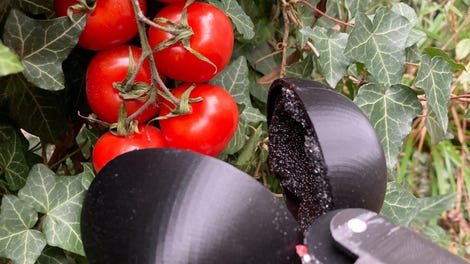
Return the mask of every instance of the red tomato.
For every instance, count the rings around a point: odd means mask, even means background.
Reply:
[[[181,42],[176,43],[166,48],[155,53],[156,66],[161,73],[173,79],[188,82],[206,82],[222,71],[229,61],[233,52],[234,39],[233,30],[230,19],[226,16],[224,12],[214,6],[206,3],[194,2],[187,8],[187,15],[188,23],[194,33],[190,39],[190,46],[215,64],[216,69],[211,64],[200,59],[183,47]],[[165,18],[175,23],[179,23],[184,4],[171,4],[163,8],[156,16]],[[154,48],[163,42],[171,38],[173,35],[158,29],[151,27],[148,36],[151,47]]]
[[[205,84],[197,84],[191,93],[190,98],[195,98],[202,97],[203,101],[190,104],[192,109],[190,114],[160,120],[160,126],[169,147],[191,150],[211,156],[215,156],[222,152],[237,130],[238,122],[238,110],[236,102],[230,94],[224,89],[215,85]],[[182,84],[174,89],[172,92],[177,98],[181,98],[182,93],[191,85],[187,84]],[[171,110],[166,106],[172,104],[166,101],[162,106],[160,116],[168,114]]]
[[[129,48],[131,48],[134,60],[134,65],[136,65],[142,53],[142,49],[132,46],[124,45],[118,47],[102,51],[96,54],[88,65],[86,76],[86,91],[87,99],[91,109],[100,119],[109,123],[113,123],[117,122],[119,114],[119,107],[124,100],[121,97],[118,90],[113,87],[113,82],[122,82],[125,78],[128,72],[129,62]],[[155,116],[158,112],[159,106],[155,103],[146,108],[136,119],[140,124]],[[151,70],[148,62],[142,66],[137,74],[135,81],[149,83],[151,82]],[[127,99],[125,103],[127,110],[128,116],[133,113],[145,103],[144,101],[135,99]]]
[[[96,0],[96,7],[93,12],[89,13],[87,19],[85,27],[79,39],[78,45],[91,50],[103,50],[109,48],[118,46],[130,40],[137,34],[138,30],[133,7],[131,0]],[[67,15],[67,10],[69,6],[77,4],[77,0],[54,0],[54,8],[57,16],[63,16]],[[146,0],[139,0],[140,6],[145,16],[146,8]]]
[[[97,173],[112,159],[124,153],[139,149],[152,148],[161,148],[167,145],[161,131],[156,127],[149,125],[139,126],[139,132],[127,137],[115,135],[108,131],[99,138],[94,147],[92,155],[92,163]]]

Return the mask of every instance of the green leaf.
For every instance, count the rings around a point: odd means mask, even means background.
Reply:
[[[455,71],[460,71],[458,70],[466,71],[466,69],[464,65],[458,63],[445,52],[441,49],[432,47],[429,47],[424,49],[424,51],[432,58],[436,57],[440,57],[446,61],[452,68]]]
[[[434,111],[430,110],[429,109],[426,118],[425,123],[426,127],[431,139],[431,144],[435,144],[439,143],[439,142],[447,139],[451,139],[454,137],[450,128],[448,126],[447,130],[444,130],[444,129],[440,123]]]
[[[84,14],[74,15],[75,22],[66,17],[62,17],[49,20],[38,20],[32,19],[16,9],[12,9],[5,23],[5,31],[3,37],[5,44],[16,52],[19,56],[23,64],[25,77],[33,84],[45,90],[56,91],[64,88],[64,75],[62,69],[62,63],[67,57],[78,41],[78,38],[84,27],[87,16]]]
[[[238,124],[237,131],[223,151],[223,154],[230,154],[228,155],[234,154],[242,149],[246,142],[245,134],[247,129],[247,125],[245,120],[241,119],[240,119]]]
[[[468,38],[460,40],[456,46],[455,53],[456,51],[456,58],[459,60],[461,60],[467,57],[470,53],[470,38]]]
[[[26,160],[25,153],[28,149],[28,143],[20,131],[9,125],[0,122],[0,171],[4,171],[5,178],[9,189],[14,191],[18,190],[24,186],[29,171],[29,167]]]
[[[240,153],[237,160],[234,164],[238,167],[242,167],[248,164],[249,164],[256,152],[256,150],[260,141],[260,138],[263,133],[262,126],[261,124],[256,128],[250,127],[253,131],[250,137]]]
[[[425,226],[420,228],[420,232],[427,237],[432,241],[437,244],[445,248],[447,248],[452,242],[450,238],[446,233],[440,226],[436,225],[431,225],[433,226]]]
[[[85,189],[82,184],[82,176],[57,176],[43,164],[37,164],[32,168],[24,188],[19,191],[18,195],[20,199],[33,206],[39,212],[45,214],[45,218],[43,224],[43,232],[49,245],[56,246],[80,255],[84,255],[80,232],[80,214],[85,193]]]
[[[30,204],[24,202],[12,195],[5,195],[2,200],[0,211],[0,256],[6,257],[12,260],[16,264],[33,264],[39,256],[46,245],[46,241],[43,234],[39,231],[31,228],[35,225],[38,219],[37,213]]]
[[[310,53],[303,58],[286,67],[286,73],[285,77],[306,78],[312,78],[314,67],[313,57]]]
[[[385,200],[381,212],[381,214],[386,218],[397,225],[404,226],[408,226],[417,215],[419,210],[419,203],[416,198],[407,190],[401,185],[395,182],[389,182],[387,186],[387,191],[385,196]]]
[[[249,90],[246,88],[249,86],[248,73],[248,68],[247,63],[245,57],[241,56],[235,60],[228,65],[223,71],[210,81],[210,83],[224,88],[229,92],[238,104],[243,104],[247,106],[251,104],[249,96]]]
[[[13,8],[20,9],[31,14],[35,15],[39,15],[43,14],[49,17],[53,16],[55,13],[53,7],[54,1],[52,0],[15,0],[11,2]]]
[[[0,41],[0,76],[2,76],[14,73],[20,72],[24,69],[21,63],[15,53],[14,53]]]
[[[65,126],[67,119],[67,108],[62,91],[58,92],[52,92],[37,88],[28,83],[20,73],[14,75],[10,75],[0,79],[0,90],[4,89],[8,97],[9,115],[14,120],[24,129],[30,133],[39,137],[44,141],[48,143],[53,143],[61,133],[65,130]]]
[[[225,12],[235,26],[238,32],[241,33],[244,39],[252,39],[255,35],[254,29],[254,25],[250,17],[244,11],[236,0],[223,0],[221,1],[209,0],[209,3],[217,7]]]
[[[404,137],[408,135],[411,130],[412,125],[412,121],[422,110],[421,104],[417,98],[416,94],[407,87],[402,85],[395,85],[388,88],[382,85],[371,83],[360,88],[357,97],[353,100],[366,114],[376,130],[380,138],[384,151],[387,163],[387,167],[390,169],[394,168]]]
[[[418,16],[413,8],[405,3],[401,2],[397,3],[393,3],[391,10],[400,15],[408,19],[412,25],[413,26],[417,25],[419,23],[419,19]]]
[[[348,34],[340,32],[336,30],[317,27],[314,28],[306,27],[300,30],[301,33],[313,40],[319,54],[319,63],[321,72],[330,86],[335,87],[339,80],[341,80],[346,73],[347,69],[351,62],[344,54],[344,50],[348,39]]]
[[[414,83],[416,87],[422,88],[425,92],[427,104],[429,108],[435,115],[437,123],[443,131],[447,131],[448,125],[448,102],[450,98],[450,94],[452,78],[452,70],[448,63],[442,57],[433,57],[432,60],[429,56],[425,55],[422,59],[420,67]]]
[[[258,108],[253,108],[255,107],[247,106],[249,107],[245,107],[240,115],[240,118],[246,121],[248,122],[246,123],[253,123],[266,122],[266,116],[262,114]]]
[[[451,194],[447,195],[440,195],[429,197],[421,198],[417,199],[420,204],[420,210],[415,220],[427,221],[439,218],[443,212],[450,210],[454,207],[455,203],[455,194]]]
[[[345,55],[354,61],[363,62],[375,79],[388,86],[391,85],[401,83],[405,65],[405,45],[412,25],[406,18],[394,12],[382,7],[377,10],[372,23],[365,14],[359,14],[356,19],[356,23],[350,34],[345,50]]]
[[[41,254],[37,260],[36,264],[75,264],[75,261],[67,256],[62,249],[55,247],[46,247]]]
[[[95,177],[95,175],[92,164],[90,163],[84,163],[83,166],[84,167],[84,171],[78,175],[82,177],[81,183],[82,181],[82,185],[85,190],[89,190],[88,189],[92,182]]]
[[[350,17],[357,17],[355,16],[359,13],[364,13],[366,12],[371,1],[372,0],[350,0],[345,2],[348,12],[349,10]]]

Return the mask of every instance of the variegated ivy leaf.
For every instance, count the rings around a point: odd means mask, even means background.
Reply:
[[[405,45],[412,25],[410,21],[404,17],[383,7],[376,11],[373,21],[363,14],[358,14],[354,27],[350,34],[345,50],[345,55],[352,60],[364,63],[370,73],[373,75],[374,79],[387,86],[401,83],[405,65]]]
[[[3,90],[8,98],[8,105],[10,117],[20,125],[24,129],[30,133],[40,137],[44,142],[53,143],[65,129],[67,120],[66,115],[68,107],[64,98],[64,90],[55,92],[45,90],[36,87],[27,81],[22,74],[14,74],[0,78],[0,91]]]
[[[230,18],[232,22],[235,26],[238,32],[241,33],[244,39],[252,39],[255,35],[254,29],[254,25],[251,19],[244,11],[236,0],[222,0],[220,1],[210,0],[209,3],[217,7],[226,13]]]
[[[249,94],[249,90],[245,88],[249,87],[248,74],[248,68],[247,63],[245,57],[241,56],[235,60],[228,65],[224,70],[210,81],[210,83],[224,88],[229,92],[238,104],[251,105]]]
[[[398,183],[394,182],[389,182],[387,186],[387,190],[384,203],[380,213],[385,217],[397,225],[404,226],[409,226],[418,214],[420,205],[417,199],[411,193]]]
[[[437,124],[440,130],[446,133],[448,128],[448,107],[447,107],[450,97],[452,77],[452,69],[448,63],[441,57],[435,57],[431,58],[427,55],[423,55],[421,63],[414,85],[424,90],[426,97],[427,105],[430,110],[433,113],[435,120],[434,124]],[[434,137],[432,142],[436,142],[440,141],[440,137]]]
[[[348,0],[350,1],[345,1],[345,3],[347,6],[347,10],[349,11],[350,15],[350,17],[357,17],[355,16],[359,13],[365,13],[370,4],[371,0]]]
[[[396,85],[389,87],[379,84],[371,83],[361,87],[354,101],[366,114],[377,132],[381,141],[384,151],[388,168],[393,169],[397,161],[397,157],[400,151],[404,137],[408,135],[412,127],[412,120],[422,111],[422,107],[415,93],[407,87],[403,85]]]
[[[41,88],[52,91],[60,90],[64,88],[64,75],[62,69],[62,63],[67,57],[76,44],[85,24],[86,18],[86,14],[79,14],[74,16],[75,21],[70,20],[68,17],[63,17],[46,20],[36,20],[27,16],[19,10],[12,9],[5,23],[5,31],[3,37],[4,43],[18,54],[24,67],[24,74],[28,81]]]
[[[242,149],[246,142],[245,134],[248,126],[247,125],[246,121],[244,119],[240,119],[238,125],[237,130],[235,134],[227,145],[223,151],[224,154],[228,154],[229,155],[234,154]]]
[[[7,185],[10,190],[18,190],[24,186],[29,171],[29,167],[26,160],[25,153],[28,148],[28,143],[19,130],[11,126],[0,121],[0,169],[4,174]]]
[[[53,8],[54,2],[54,0],[12,0],[11,3],[12,7],[17,9],[26,10],[30,13],[35,15],[39,15],[42,14],[47,16],[48,17],[52,17],[55,13]]]
[[[46,245],[46,241],[43,234],[39,231],[35,229],[32,229],[38,221],[38,214],[30,204],[19,199],[13,195],[5,195],[1,201],[0,216],[0,256],[11,259],[14,263],[21,264],[31,264],[35,263],[41,252]]]
[[[346,73],[347,69],[351,62],[351,60],[344,55],[344,51],[348,38],[348,34],[340,32],[335,30],[318,27],[313,28],[305,27],[300,30],[302,34],[313,40],[315,46],[319,54],[319,63],[321,72],[330,86],[335,87],[338,82]]]
[[[80,232],[80,214],[85,193],[85,189],[82,182],[83,175],[71,176],[57,176],[43,164],[37,164],[31,170],[24,188],[20,190],[18,194],[19,198],[34,207],[35,210],[44,214],[45,216],[43,221],[42,230],[49,245],[58,247],[80,255],[84,255]]]

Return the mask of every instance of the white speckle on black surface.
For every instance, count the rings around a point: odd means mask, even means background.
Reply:
[[[273,113],[269,129],[269,147],[270,155],[269,164],[271,169],[276,175],[286,196],[297,208],[289,208],[296,218],[304,232],[317,217],[332,209],[332,200],[329,182],[326,176],[327,170],[318,140],[314,129],[302,104],[298,99],[293,91],[283,87],[280,94],[276,99]]]

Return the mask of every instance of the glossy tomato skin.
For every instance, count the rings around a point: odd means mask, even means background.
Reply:
[[[92,50],[102,50],[118,46],[128,41],[137,35],[138,30],[134,12],[131,0],[97,0],[95,9],[88,15],[85,27],[78,41],[78,45],[84,48]],[[57,16],[66,16],[68,7],[77,4],[77,0],[54,0],[54,8]],[[140,6],[145,16],[146,10],[146,0],[139,0]]]
[[[237,130],[238,122],[238,107],[232,96],[224,89],[215,85],[205,84],[197,84],[191,93],[190,98],[196,98],[201,97],[203,101],[190,104],[192,110],[190,114],[160,120],[160,127],[164,135],[169,147],[190,150],[210,156],[215,156],[222,152]],[[188,84],[182,84],[174,89],[172,92],[176,97],[180,98],[182,94],[190,85]],[[160,116],[167,115],[170,111],[166,105],[171,103],[167,102],[162,105]]]
[[[113,123],[117,122],[119,114],[119,107],[124,100],[121,97],[118,90],[113,87],[113,82],[122,82],[125,78],[128,71],[129,63],[129,48],[132,52],[135,66],[142,54],[142,50],[134,46],[125,45],[99,52],[93,57],[88,66],[86,74],[86,92],[87,100],[91,109],[100,119],[109,123]],[[145,109],[141,114],[137,116],[136,120],[142,123],[157,115],[160,106],[155,103]],[[143,64],[138,73],[135,80],[137,82],[151,83],[151,70],[148,62]],[[134,99],[125,100],[128,116],[133,113],[142,106],[146,102]]]
[[[194,33],[190,39],[190,46],[215,64],[217,68],[206,62],[201,60],[184,48],[181,42],[176,43],[162,50],[155,52],[154,56],[157,67],[161,73],[173,79],[188,82],[206,82],[223,70],[230,60],[232,54],[234,41],[233,29],[230,20],[225,13],[216,7],[206,3],[199,2],[195,2],[188,6],[187,13],[188,24],[192,29]],[[175,23],[179,23],[184,4],[171,4],[163,8],[156,16],[165,18]],[[149,31],[148,35],[150,44],[152,48],[156,48],[159,44],[172,37],[173,35],[152,27]]]
[[[96,172],[98,172],[112,159],[124,153],[135,150],[149,148],[162,148],[167,146],[166,142],[160,130],[154,126],[148,125],[139,126],[139,132],[127,137],[115,135],[108,131],[99,138],[94,147],[92,154],[92,162]]]

